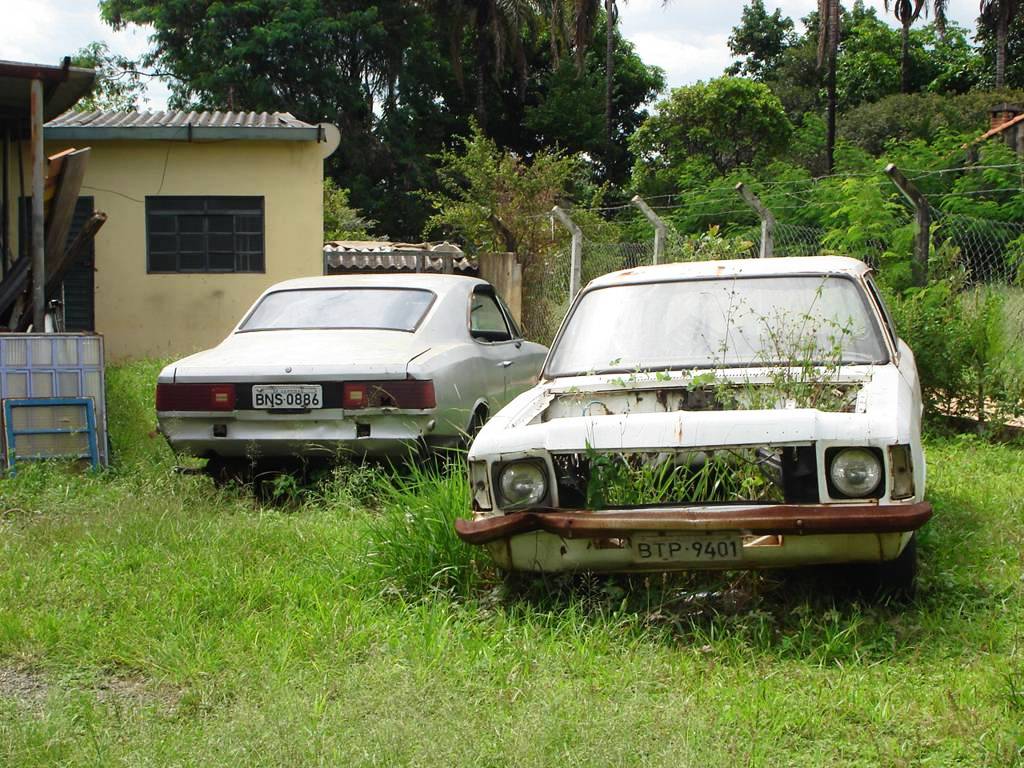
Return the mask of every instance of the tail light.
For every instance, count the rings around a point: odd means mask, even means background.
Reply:
[[[230,411],[235,409],[236,403],[235,387],[231,384],[171,384],[161,383],[157,385],[156,402],[156,410],[161,411]]]
[[[388,407],[402,409],[429,409],[437,407],[433,382],[429,380],[386,380],[384,381],[366,381],[346,382],[343,387],[343,399],[342,408],[347,409],[380,408]]]

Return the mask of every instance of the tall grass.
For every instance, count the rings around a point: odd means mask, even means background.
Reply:
[[[347,466],[270,504],[241,488],[217,490],[207,479],[172,473],[175,459],[152,429],[152,364],[110,369],[111,433],[117,455],[113,470],[78,475],[59,465],[28,466],[14,479],[0,481],[0,766],[42,766],[549,765],[1023,766],[1024,584],[1020,579],[1024,546],[1024,451],[971,438],[933,439],[928,444],[930,497],[937,512],[920,537],[921,583],[916,602],[901,606],[844,599],[828,590],[816,574],[738,573],[616,578],[581,576],[540,579],[513,595],[494,588],[486,554],[457,541],[451,523],[468,508],[463,473]]]

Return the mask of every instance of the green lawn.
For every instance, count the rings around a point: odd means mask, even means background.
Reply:
[[[283,503],[261,507],[242,491],[217,491],[203,478],[171,474],[173,461],[153,429],[150,394],[154,365],[110,370],[111,427],[118,466],[98,477],[74,476],[53,467],[28,467],[15,479],[0,480],[0,766],[100,765],[733,766],[1024,766],[1024,609],[1022,587],[1024,450],[966,439],[929,441],[930,496],[937,513],[920,538],[921,588],[913,606],[899,607],[833,599],[812,578],[742,575],[684,577],[651,583],[588,579],[535,585],[523,596],[506,595],[478,551],[462,547],[450,532],[450,521],[462,509],[463,482],[416,474],[388,483],[366,470],[345,470],[313,492],[282,486]]]

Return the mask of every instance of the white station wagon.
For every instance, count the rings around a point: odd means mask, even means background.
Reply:
[[[467,542],[485,546],[501,569],[529,571],[657,571],[683,569],[745,569],[836,563],[863,563],[860,575],[883,590],[912,589],[916,565],[915,531],[931,517],[931,506],[924,502],[925,464],[921,443],[921,397],[913,353],[896,334],[865,263],[837,256],[671,264],[620,271],[594,280],[576,298],[545,361],[539,384],[510,403],[480,431],[468,454],[474,519],[457,521],[457,532]]]
[[[547,348],[524,340],[510,315],[488,282],[464,276],[388,274],[306,278],[282,282],[265,291],[221,345],[170,364],[159,374],[156,401],[160,430],[176,452],[209,458],[215,470],[226,462],[338,456],[346,454],[403,457],[414,448],[455,446],[510,400],[534,384]]]

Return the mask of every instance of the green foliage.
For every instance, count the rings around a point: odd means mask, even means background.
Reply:
[[[783,54],[796,40],[792,18],[782,16],[782,10],[777,8],[770,14],[766,11],[763,0],[752,0],[743,7],[740,22],[732,31],[728,43],[732,55],[744,57],[726,69],[728,75],[744,75],[763,81],[767,75],[776,69]]]
[[[874,155],[882,154],[891,143],[916,139],[932,142],[946,134],[962,135],[962,141],[974,138],[988,129],[988,110],[994,105],[1004,101],[1015,102],[1024,99],[1024,91],[973,91],[960,95],[942,95],[935,93],[893,94],[873,103],[862,104],[841,115],[838,131],[843,140],[855,145]]]
[[[520,262],[528,267],[533,256],[545,252],[545,241],[550,239],[548,222],[542,217],[567,196],[574,180],[580,173],[580,159],[557,151],[542,150],[528,160],[501,148],[473,123],[470,136],[459,139],[458,149],[445,150],[439,157],[440,191],[423,193],[435,212],[426,223],[426,232],[455,236],[485,251],[515,252]]]
[[[743,166],[767,162],[782,152],[793,129],[777,97],[764,84],[743,78],[723,77],[712,81],[674,89],[667,99],[658,103],[655,114],[648,118],[631,137],[631,147],[637,159],[633,171],[634,185],[641,190],[671,188],[679,174],[699,163],[705,163],[720,176]]]
[[[97,72],[93,90],[74,105],[75,111],[115,110],[122,111],[137,110],[145,91],[145,86],[139,73],[137,62],[112,52],[105,42],[92,42],[78,50],[72,57],[72,66],[92,68]]]
[[[586,492],[586,508],[591,509],[668,504],[724,503],[742,501],[783,501],[781,490],[761,469],[761,458],[751,449],[681,452],[677,454],[616,454],[588,449],[586,455],[588,470]]]
[[[928,416],[947,415],[973,419],[980,430],[997,429],[1008,420],[1024,412],[1024,355],[1019,346],[1021,310],[1020,289],[1003,289],[980,287],[965,289],[961,278],[955,275],[934,280],[925,288],[911,289],[890,298],[889,304],[901,336],[914,352]]]
[[[325,178],[323,206],[324,241],[347,240],[368,240],[373,239],[368,231],[377,223],[363,217],[359,211],[349,204],[349,190],[339,187],[331,178]]]

